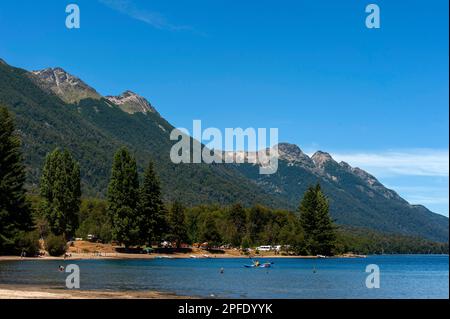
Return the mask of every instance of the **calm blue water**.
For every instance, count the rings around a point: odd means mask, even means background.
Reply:
[[[243,265],[249,263],[249,259],[165,259],[143,260],[119,260],[49,261],[32,261],[0,262],[0,284],[17,284],[40,285],[56,288],[65,288],[65,273],[60,273],[57,269],[59,265],[73,263],[79,265],[81,272],[81,289],[88,290],[155,290],[175,293],[181,295],[189,295],[205,297],[234,298],[449,298],[449,255],[387,255],[385,256],[370,256],[362,259],[342,258],[318,259],[271,259],[275,263],[271,269],[244,268]],[[365,285],[366,276],[365,269],[368,264],[378,264],[381,272],[379,289],[368,289]],[[224,267],[223,275],[219,270]],[[313,273],[314,267],[318,272]]]

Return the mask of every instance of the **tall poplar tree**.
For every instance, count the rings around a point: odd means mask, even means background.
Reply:
[[[139,209],[140,221],[140,228],[141,238],[151,244],[152,241],[159,241],[167,231],[166,211],[161,196],[161,188],[159,179],[154,169],[153,161],[149,161],[148,166],[144,174],[144,179],[140,191]]]
[[[169,240],[175,241],[178,249],[182,242],[187,239],[187,233],[185,217],[185,209],[182,204],[177,201],[175,201],[169,211],[168,217],[169,227]]]
[[[127,247],[134,244],[140,243],[139,236],[139,226],[140,220],[138,212],[139,192],[139,184],[136,161],[126,148],[122,147],[116,153],[113,160],[111,175],[108,190],[108,213],[111,219],[112,225],[112,233],[113,239],[123,244]]]
[[[227,219],[230,224],[232,228],[231,235],[231,243],[235,246],[240,246],[243,238],[246,232],[246,227],[247,217],[246,212],[242,205],[238,203],[232,206],[227,215]]]
[[[206,215],[200,230],[200,233],[199,238],[201,242],[208,242],[208,244],[214,246],[220,244],[222,240],[222,237],[217,227],[216,222],[214,217],[210,212],[206,212]]]
[[[56,235],[64,235],[67,240],[75,234],[76,229],[78,228],[79,212],[81,200],[80,171],[79,165],[73,158],[68,150],[61,150],[57,148],[47,155],[42,174],[40,184],[40,193],[44,200],[43,207],[43,211],[52,232]]]
[[[335,244],[336,238],[335,227],[329,213],[329,204],[327,199],[323,193],[319,184],[309,187],[305,193],[299,207],[301,225],[305,233],[305,237],[306,249],[309,253],[314,255],[318,254],[331,255]]]
[[[15,128],[13,118],[5,107],[0,107],[0,253],[6,253],[14,244],[15,238],[20,231],[26,231],[31,229],[32,221],[30,207],[25,198],[26,192],[24,188],[24,184],[26,175],[20,150],[21,144],[19,137],[15,133]]]

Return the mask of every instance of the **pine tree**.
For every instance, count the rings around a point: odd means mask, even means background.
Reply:
[[[207,212],[200,233],[200,240],[203,242],[207,242],[211,245],[216,245],[220,244],[222,240],[221,235],[217,228],[216,222],[213,215],[209,212]]]
[[[111,219],[112,225],[112,233],[113,239],[123,244],[127,247],[140,242],[139,237],[139,223],[140,223],[138,211],[139,193],[139,184],[136,161],[125,147],[121,147],[116,153],[114,157],[110,181],[108,189],[108,213]]]
[[[306,249],[309,253],[314,255],[318,254],[331,255],[334,247],[336,238],[335,227],[329,213],[329,204],[327,199],[323,193],[319,184],[314,187],[311,185],[305,193],[299,208],[301,225],[305,233],[305,237]]]
[[[168,217],[169,229],[169,240],[176,242],[177,249],[181,246],[181,242],[187,239],[187,233],[185,217],[185,209],[179,201],[175,201],[169,211]]]
[[[255,205],[249,209],[248,216],[248,221],[246,229],[247,229],[247,234],[251,244],[253,245],[259,242],[260,233],[262,232],[267,221],[268,210],[260,205]]]
[[[63,151],[57,148],[47,155],[42,174],[40,184],[40,193],[44,200],[43,205],[43,211],[52,232],[56,235],[64,235],[66,239],[74,235],[78,225],[78,218],[81,200],[80,171],[79,165],[73,158],[69,151],[65,150]]]
[[[231,208],[228,214],[227,218],[232,227],[231,236],[231,243],[235,246],[240,246],[242,242],[242,239],[245,234],[246,230],[246,212],[244,208],[243,208],[241,204],[234,204]]]
[[[144,175],[144,180],[140,190],[139,210],[140,218],[140,227],[141,239],[146,240],[151,245],[151,241],[160,241],[167,230],[166,212],[161,196],[161,189],[159,179],[155,173],[153,163],[150,161]]]
[[[20,231],[29,231],[32,225],[31,211],[28,203],[25,198],[26,194],[24,187],[25,178],[26,178],[25,168],[22,162],[22,155],[20,150],[21,144],[19,137],[15,133],[15,128],[13,120],[7,109],[0,106],[0,253],[8,251],[14,243],[16,237]]]

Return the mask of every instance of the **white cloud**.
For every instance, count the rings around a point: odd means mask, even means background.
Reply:
[[[142,10],[136,7],[136,5],[130,0],[99,0],[99,2],[109,7],[114,10],[127,15],[134,19],[141,21],[155,28],[159,29],[163,29],[173,31],[180,31],[184,30],[193,31],[192,27],[188,26],[183,26],[171,24],[167,20],[163,15],[158,12]]]
[[[439,187],[433,186],[398,186],[386,185],[387,188],[393,189],[402,194],[410,203],[415,204],[431,205],[432,204],[449,204],[448,189],[448,185],[443,185]]]
[[[413,196],[408,196],[407,200],[412,204],[420,204],[424,205],[439,204],[448,204],[449,202],[449,198],[447,197],[434,197],[428,196],[414,195],[416,196],[411,195]]]
[[[338,161],[344,161],[355,167],[359,167],[378,177],[407,176],[434,176],[449,177],[449,150],[421,149],[411,149],[413,150],[392,151],[376,152],[372,153],[366,152],[342,153],[332,153],[333,158]]]
[[[449,202],[448,191],[449,165],[449,151],[442,149],[407,149],[394,151],[390,150],[378,152],[336,152],[331,154],[336,161],[344,161],[348,163],[352,166],[361,168],[373,175],[389,188],[396,191],[411,204],[421,204],[434,211],[442,214],[448,217],[448,206]]]

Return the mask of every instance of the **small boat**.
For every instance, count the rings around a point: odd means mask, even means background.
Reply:
[[[163,256],[165,255],[161,256],[155,256],[156,259],[171,259],[174,257],[168,256]]]
[[[269,263],[258,264],[260,265],[255,264],[249,265],[244,265],[245,268],[270,268],[272,264],[272,263],[267,262]]]

